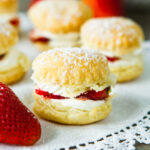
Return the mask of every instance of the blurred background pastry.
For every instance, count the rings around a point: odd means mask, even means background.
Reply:
[[[18,33],[17,31],[12,25],[2,21],[3,22],[0,22],[0,59],[0,82],[7,83],[5,84],[10,84],[15,82],[21,79],[27,71],[28,70],[30,66],[30,62],[26,55],[16,50],[15,50],[14,46],[17,44],[18,40]]]
[[[92,50],[89,51],[84,49],[76,48],[66,48],[58,49],[59,48],[42,53],[34,60],[32,68],[33,68],[33,73],[32,78],[35,84],[35,94],[34,94],[36,101],[34,105],[34,111],[41,117],[45,119],[50,120],[61,123],[68,124],[76,124],[74,125],[87,124],[92,123],[103,119],[107,117],[111,111],[111,101],[110,103],[111,95],[111,88],[115,83],[115,77],[110,73],[107,60],[104,56],[93,52]]]
[[[19,22],[18,11],[18,0],[0,0],[0,20],[5,21],[11,24],[12,25],[18,30],[19,26]]]
[[[80,39],[79,33],[81,25],[87,20],[92,17],[92,12],[90,8],[85,4],[81,1],[71,0],[48,0],[46,1],[39,1],[30,5],[28,12],[29,17],[33,23],[34,27],[30,34],[30,38],[33,43],[39,47],[39,49],[43,50],[47,50],[51,48],[60,47],[75,47],[80,45],[79,41]]]
[[[92,49],[98,52],[100,52],[106,56],[109,62],[109,66],[111,71],[117,76],[117,81],[120,82],[128,81],[134,79],[140,75],[142,74],[143,68],[142,49],[142,45],[144,38],[143,32],[141,27],[136,23],[132,20],[126,18],[120,17],[113,17],[111,18],[104,18],[92,19],[86,22],[83,26],[81,30],[81,40],[82,46],[87,48]]]

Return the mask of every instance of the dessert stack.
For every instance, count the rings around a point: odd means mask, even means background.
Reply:
[[[33,65],[33,73],[32,78],[35,84],[35,90],[34,94],[36,101],[34,107],[34,111],[41,117],[45,119],[61,123],[79,125],[92,123],[101,120],[105,118],[110,114],[111,110],[111,103],[112,95],[111,91],[112,87],[115,83],[116,79],[112,74],[109,69],[107,59],[102,55],[98,53],[94,53],[92,50],[88,50],[81,48],[58,48],[47,51],[41,54],[34,60]]]
[[[82,47],[85,47],[93,50],[94,51],[102,53],[108,60],[110,69],[117,77],[117,81],[119,82],[123,82],[127,81],[132,80],[140,76],[143,71],[144,66],[143,65],[142,51],[143,51],[142,45],[144,40],[144,36],[142,28],[135,22],[132,20],[127,18],[121,17],[113,17],[109,18],[102,18],[92,19],[88,21],[82,26],[81,33],[81,39]]]
[[[10,84],[15,82],[21,79],[25,74],[29,68],[30,66],[30,61],[26,55],[21,52],[18,51],[13,47],[17,44],[18,40],[18,33],[17,31],[10,23],[6,22],[0,21],[0,58],[0,82],[7,83],[5,84]]]
[[[30,36],[30,40],[41,50],[48,50],[52,48],[63,47],[76,47],[80,46],[80,28],[85,21],[92,17],[92,12],[90,8],[85,4],[81,1],[71,0],[46,0],[42,1],[36,1],[30,5],[28,12],[28,15],[34,26],[34,29],[31,31]]]

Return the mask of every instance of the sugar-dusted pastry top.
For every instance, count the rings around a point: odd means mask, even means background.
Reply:
[[[82,2],[81,1],[71,0],[51,0],[49,1],[42,1],[37,3],[30,8],[28,12],[29,16],[31,20],[35,26],[37,28],[44,31],[48,31],[54,33],[62,33],[75,32],[79,32],[81,25],[88,19],[92,17],[92,12],[90,8]]]
[[[33,68],[34,74],[33,72],[32,78],[37,86],[48,91],[48,89],[49,89],[55,93],[57,91],[61,92],[64,95],[68,95],[71,97],[88,90],[93,89],[97,91],[112,85],[115,82],[111,75],[110,71],[109,70],[108,63],[105,57],[98,53],[95,53],[91,51],[83,49],[77,48],[63,48],[61,49],[55,49],[45,52],[41,54],[34,60],[32,68]]]
[[[139,48],[140,48],[142,43],[144,39],[144,37],[142,29],[138,24],[133,21],[133,20],[121,17],[114,17],[110,18],[104,18],[92,19],[88,21],[82,26],[81,33],[81,38],[82,46],[83,46],[87,47],[106,52],[111,52],[117,55],[124,55],[131,52],[135,51]]]

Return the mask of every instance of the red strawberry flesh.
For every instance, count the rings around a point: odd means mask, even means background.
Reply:
[[[92,100],[103,100],[107,98],[108,96],[108,94],[109,88],[107,88],[101,91],[97,92],[95,90],[91,90],[84,93],[78,96],[77,98],[86,98]]]
[[[1,54],[3,55],[0,55],[0,60],[2,60],[5,56],[5,54]]]
[[[31,31],[29,36],[31,41],[35,43],[37,42],[46,43],[50,41],[50,39],[45,37],[41,37],[43,36],[39,37],[35,36],[34,34],[34,30],[32,31]]]
[[[120,59],[119,57],[112,57],[106,56],[106,57],[109,62],[114,62]]]
[[[14,18],[10,20],[10,24],[16,27],[18,27],[20,23],[19,19],[18,18]]]
[[[36,94],[40,95],[46,98],[57,99],[67,99],[67,98],[59,95],[55,95],[45,91],[39,90],[41,89],[37,89],[35,90]]]
[[[23,104],[11,89],[4,84],[2,83],[0,83],[0,142],[3,143],[19,145],[23,145],[28,146],[32,145],[40,139],[41,133],[41,128],[40,124],[38,120],[32,112],[26,107]]]
[[[108,90],[109,92],[110,87],[107,88],[101,91],[97,92],[94,90],[90,90],[86,92],[79,95],[80,96],[75,97],[76,99],[85,100],[89,100],[87,99],[94,100],[103,100],[107,98],[109,93]],[[40,89],[36,89],[35,92],[37,94],[46,98],[53,99],[69,99],[68,97],[64,97],[59,95],[55,95],[51,93],[44,91]]]

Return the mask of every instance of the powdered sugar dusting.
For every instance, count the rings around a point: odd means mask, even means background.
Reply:
[[[36,84],[37,86],[41,88],[41,84],[42,85],[46,85],[46,87],[50,87],[59,86],[59,90],[60,89],[65,86],[66,87],[64,91],[58,94],[54,93],[57,95],[61,95],[65,97],[74,97],[87,90],[87,88],[96,90],[100,87],[107,84],[110,85],[112,84],[110,80],[110,73],[108,65],[107,60],[103,55],[90,49],[78,48],[57,48],[44,52],[37,57],[33,63],[33,67],[32,68],[33,70],[32,79]],[[43,86],[45,92],[45,86],[44,87]],[[53,93],[55,92],[50,91]]]
[[[104,39],[106,37],[112,39],[110,38],[118,37],[118,39],[116,42],[117,45],[120,45],[121,43],[120,39],[119,37],[126,36],[124,37],[129,37],[130,41],[132,42],[134,38],[136,38],[139,36],[136,34],[139,34],[136,28],[132,26],[135,26],[135,22],[129,19],[122,18],[118,17],[113,17],[111,18],[93,19],[88,22],[83,26],[82,31],[84,35],[84,33],[86,34],[90,32],[91,33],[92,33],[89,38],[92,40],[98,36],[100,39]],[[139,38],[141,38],[140,35]]]
[[[80,18],[83,14],[81,13],[83,13],[80,9],[80,5],[79,5],[80,3],[78,1],[74,0],[66,1],[68,0],[52,0],[50,1],[43,1],[36,5],[39,5],[41,9],[41,11],[37,11],[37,18],[41,13],[43,8],[43,10],[46,10],[50,13],[47,13],[46,20],[45,19],[47,25],[48,24],[52,24],[54,23],[49,20],[53,19],[58,21],[62,21],[61,22],[62,25],[66,25],[70,23],[70,22],[75,23],[73,19],[72,19],[73,17],[78,18]],[[70,8],[72,9],[69,9]]]
[[[55,62],[62,60],[63,58],[64,65],[74,64],[76,66],[80,66],[78,65],[84,66],[88,66],[89,64],[89,62],[93,61],[93,63],[97,63],[96,62],[101,60],[102,62],[106,61],[106,58],[102,55],[99,53],[93,52],[93,50],[77,48],[57,48],[55,49],[47,51],[49,52],[45,52],[43,53],[48,53],[53,57]],[[85,63],[83,64],[78,62],[82,60],[83,60]],[[46,60],[45,59],[43,56],[42,61]],[[57,56],[59,55],[59,57],[55,57],[57,52]]]
[[[0,21],[0,34],[7,35],[5,36],[10,36],[11,33],[11,29],[13,29],[13,27],[10,27],[12,26],[7,23],[1,20]]]

